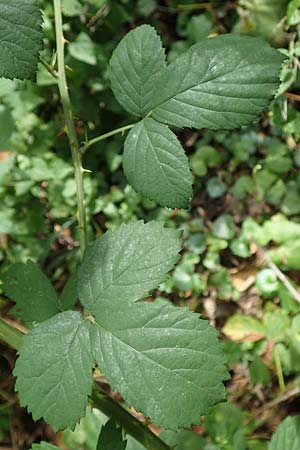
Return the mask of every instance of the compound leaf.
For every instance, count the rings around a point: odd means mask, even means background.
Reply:
[[[37,0],[0,0],[0,77],[11,78],[28,79],[35,80],[39,58],[39,53],[42,48],[42,17]]]
[[[174,133],[166,126],[150,118],[141,121],[133,127],[126,139],[123,160],[123,166],[126,177],[133,188],[144,196],[164,206],[175,208],[183,208],[187,207],[192,193],[192,177],[189,168],[188,160],[180,143]]]
[[[24,321],[34,321],[41,322],[60,312],[56,293],[53,286],[49,280],[36,264],[29,260],[25,263],[18,263],[11,266],[1,277],[4,284],[3,289],[7,296],[16,302],[14,310]]]
[[[153,103],[153,118],[164,123],[181,127],[189,127],[215,129],[229,129],[252,123],[256,118],[269,103],[279,85],[279,71],[284,58],[277,50],[273,49],[265,42],[259,38],[243,36],[228,35],[205,39],[192,47],[163,70],[157,83]]]
[[[88,247],[85,253],[82,264],[78,272],[78,288],[79,298],[84,307],[90,310],[93,315],[102,314],[103,310],[110,302],[114,301],[118,304],[136,301],[148,295],[149,291],[155,288],[165,279],[166,275],[173,267],[179,257],[178,252],[182,249],[178,231],[164,228],[162,223],[153,221],[145,224],[141,221],[133,223],[122,225],[113,232],[108,231],[105,235],[98,239]]]
[[[93,359],[90,346],[90,332],[91,322],[84,320],[79,312],[69,311],[59,314],[40,324],[26,335],[23,340],[23,344],[20,350],[14,373],[17,378],[16,389],[19,393],[21,405],[26,406],[32,414],[34,421],[43,418],[50,424],[54,431],[68,427],[73,429],[80,418],[84,414],[87,404],[88,396],[91,392],[92,386],[92,375]]]
[[[92,325],[91,339],[94,355],[100,369],[105,375],[113,388],[120,392],[128,404],[133,406],[152,419],[154,423],[173,430],[199,423],[200,415],[208,414],[212,405],[223,400],[225,396],[225,389],[222,382],[227,377],[221,345],[217,338],[217,333],[207,322],[185,308],[179,308],[164,302],[147,303],[149,302],[125,303],[116,299],[96,314],[96,324]]]
[[[298,450],[300,447],[300,416],[289,416],[282,422],[276,431],[273,435],[270,443],[268,449],[271,450]]]
[[[98,441],[96,450],[125,450],[126,446],[126,441],[123,440],[122,432],[122,428],[117,428],[114,420],[110,419],[101,430]]]
[[[164,49],[162,47],[161,41],[154,28],[148,25],[142,25],[129,32],[121,41],[114,51],[110,63],[110,77],[112,90],[119,103],[130,113],[136,116],[141,116],[150,111],[155,85],[160,71],[166,64]]]

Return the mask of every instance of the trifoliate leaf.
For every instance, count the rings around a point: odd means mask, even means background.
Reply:
[[[148,295],[149,291],[155,288],[165,279],[166,275],[173,267],[179,258],[178,253],[182,249],[178,231],[164,228],[162,223],[153,221],[145,224],[141,221],[121,226],[113,232],[108,231],[105,235],[89,245],[85,253],[82,264],[78,272],[78,288],[79,298],[84,307],[90,310],[92,314],[102,314],[104,308],[113,301],[117,300],[118,304],[136,301]]]
[[[139,123],[133,127],[126,139],[123,160],[123,164],[124,172],[129,182],[133,188],[144,196],[155,201],[163,206],[174,208],[183,208],[187,207],[192,193],[192,177],[189,168],[188,160],[180,143],[175,135],[168,127],[149,118],[139,122]]]
[[[113,388],[120,392],[128,404],[133,406],[152,419],[154,423],[173,430],[199,423],[201,415],[208,414],[212,405],[225,399],[225,390],[222,381],[228,378],[224,363],[222,347],[217,338],[217,332],[207,322],[185,308],[180,308],[161,302],[147,303],[149,302],[124,303],[121,294],[95,315],[96,323],[92,326],[91,339],[95,357],[100,369],[105,375]]]
[[[59,450],[59,448],[43,441],[38,444],[33,444],[31,448],[31,450]]]
[[[114,51],[110,63],[110,77],[112,90],[119,103],[130,113],[136,116],[141,116],[150,111],[154,92],[160,71],[165,65],[165,54],[162,46],[161,41],[154,28],[148,25],[143,25],[131,31],[123,38]]]
[[[182,127],[189,127],[215,129],[229,129],[252,123],[267,105],[274,95],[279,84],[279,71],[284,58],[277,50],[273,49],[261,39],[244,36],[235,36],[230,34],[204,40],[192,47],[163,70],[157,82],[152,106],[153,112],[153,118],[167,124]]]
[[[300,446],[300,416],[288,417],[282,422],[273,435],[271,441],[269,445],[269,450],[297,450]]]
[[[60,312],[56,293],[53,286],[49,280],[36,264],[29,260],[27,263],[18,263],[11,266],[1,277],[4,284],[3,289],[5,293],[8,297],[16,302],[14,310],[24,321],[34,321],[41,322]]]
[[[125,450],[126,446],[126,441],[123,440],[122,432],[122,428],[117,428],[114,419],[110,419],[101,430],[98,441],[96,450]]]
[[[39,58],[39,53],[42,48],[42,19],[37,0],[0,0],[0,77],[11,78],[28,79],[35,80]]]
[[[84,414],[92,387],[92,374],[93,360],[90,347],[90,332],[91,322],[83,319],[79,312],[70,311],[61,313],[42,323],[27,334],[24,338],[14,372],[17,377],[16,388],[19,393],[20,402],[22,406],[27,406],[29,412],[31,412],[34,420],[42,418],[56,431],[67,427],[73,429],[80,418]]]

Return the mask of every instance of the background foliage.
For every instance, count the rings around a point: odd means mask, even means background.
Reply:
[[[237,131],[179,131],[178,136],[190,159],[194,182],[194,194],[191,211],[166,209],[140,197],[126,182],[121,166],[123,139],[120,135],[95,145],[86,155],[85,185],[90,236],[101,235],[108,229],[114,229],[124,221],[158,218],[167,222],[169,228],[183,228],[185,247],[182,260],[165,283],[161,285],[154,296],[184,305],[208,318],[222,333],[232,379],[227,384],[229,394],[228,402],[217,406],[200,427],[176,433],[163,431],[162,438],[180,450],[266,450],[269,437],[283,418],[299,412],[300,338],[300,296],[287,289],[287,281],[293,286],[299,285],[300,253],[300,117],[299,108],[300,4],[298,0],[253,0],[197,2],[193,4],[187,1],[123,0],[117,2],[102,0],[64,0],[64,32],[70,44],[66,46],[70,92],[76,117],[76,131],[82,142],[87,132],[92,137],[129,123],[127,115],[113,97],[108,80],[108,61],[120,38],[129,30],[144,23],[154,25],[162,37],[169,61],[173,60],[191,45],[210,35],[228,32],[262,36],[289,57],[281,73],[282,84],[269,112],[257,123]],[[40,63],[36,83],[0,79],[0,250],[1,270],[13,262],[37,261],[60,291],[77,263],[75,250],[78,245],[74,215],[76,210],[75,187],[66,134],[63,125],[55,81]],[[1,343],[0,381],[0,440],[6,447],[27,448],[42,439],[68,449],[95,449],[100,428],[108,419],[92,408],[74,432],[55,434],[41,422],[35,424],[18,405],[11,374],[15,355]],[[51,3],[45,0],[40,2],[44,15],[45,50],[41,53],[44,60],[51,61],[54,44],[53,13]],[[8,301],[2,294],[0,302],[1,314],[10,320],[17,321]],[[285,434],[277,432],[270,449],[286,448],[277,442]],[[126,450],[142,449],[129,438]],[[296,426],[290,420],[285,427]]]

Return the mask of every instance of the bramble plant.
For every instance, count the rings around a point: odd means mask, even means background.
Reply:
[[[161,41],[154,28],[148,25],[142,25],[129,32],[121,41],[111,56],[109,73],[112,90],[117,100],[128,113],[137,118],[135,122],[79,144],[75,129],[65,70],[63,25],[60,0],[54,0],[54,14],[56,33],[56,56],[51,64],[42,62],[57,81],[74,165],[82,261],[77,271],[71,277],[59,297],[49,280],[34,263],[16,264],[7,269],[3,277],[5,294],[16,303],[15,310],[23,321],[36,325],[24,336],[19,335],[4,322],[0,321],[0,337],[20,351],[14,372],[21,405],[27,407],[35,420],[42,418],[56,431],[67,427],[73,429],[85,412],[90,395],[98,407],[113,419],[102,430],[97,449],[107,448],[108,442],[115,441],[115,448],[125,448],[123,437],[115,422],[150,450],[170,448],[97,387],[93,388],[93,372],[97,367],[104,374],[113,389],[119,391],[128,405],[133,406],[156,424],[170,430],[187,427],[199,423],[201,415],[208,414],[212,406],[225,399],[224,381],[228,379],[225,357],[215,329],[196,314],[163,301],[147,302],[142,300],[163,281],[179,259],[181,244],[180,232],[168,228],[156,221],[125,224],[88,244],[85,204],[83,156],[94,144],[115,134],[129,131],[124,144],[123,168],[129,184],[143,196],[169,208],[187,208],[192,197],[192,178],[187,157],[177,137],[170,127],[183,128],[233,129],[253,122],[266,107],[274,96],[279,84],[279,71],[284,57],[261,39],[235,35],[225,35],[203,40],[189,49],[168,65]],[[42,17],[36,0],[0,0],[1,33],[0,38],[0,73],[2,77],[34,80],[42,44]],[[56,447],[44,443],[32,448],[49,449]],[[78,299],[83,309],[73,309]]]

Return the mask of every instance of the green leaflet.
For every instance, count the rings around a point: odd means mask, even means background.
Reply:
[[[261,39],[244,36],[224,35],[204,40],[192,47],[163,70],[157,83],[152,107],[153,111],[153,118],[167,124],[182,127],[189,127],[215,129],[229,129],[252,123],[256,118],[269,103],[279,85],[279,71],[282,63],[285,58]]]
[[[69,278],[59,298],[58,298],[53,286],[45,274],[39,268],[36,264],[29,260],[25,263],[18,263],[11,266],[1,277],[4,284],[3,289],[7,296],[16,302],[16,305],[13,309],[15,313],[25,321],[35,322],[41,322],[62,311],[72,308],[78,299],[77,288],[77,274],[75,273]]]
[[[92,389],[92,374],[93,360],[91,352],[89,335],[91,324],[88,320],[84,320],[79,312],[69,311],[61,313],[42,323],[27,334],[24,338],[24,343],[20,350],[14,373],[17,378],[16,389],[19,393],[20,401],[22,406],[27,406],[35,421],[43,417],[50,424],[54,431],[68,427],[73,429],[80,418],[84,414],[87,404],[88,397]]]
[[[217,333],[207,322],[185,308],[178,308],[163,302],[146,303],[148,302],[126,303],[117,298],[102,309],[101,314],[96,314],[96,324],[92,328],[91,340],[95,358],[101,370],[106,376],[112,387],[120,392],[128,404],[141,411],[157,424],[173,430],[199,423],[200,416],[209,413],[211,406],[225,399],[225,389],[221,381],[228,378],[221,346],[217,338]]]
[[[20,263],[12,265],[1,277],[4,284],[3,289],[7,296],[16,302],[15,311],[24,321],[34,321],[41,322],[53,316],[61,310],[59,306],[56,293],[52,285],[49,280],[36,264],[29,260],[26,264]]]
[[[11,78],[28,79],[35,80],[39,57],[39,53],[42,48],[42,17],[37,0],[0,0],[0,20],[1,24],[0,41],[0,77]]]
[[[38,444],[33,444],[31,448],[31,450],[59,450],[59,448],[43,441]]]
[[[126,446],[126,441],[123,440],[122,432],[122,428],[117,428],[114,420],[110,419],[101,430],[98,441],[96,450],[125,450]]]
[[[225,391],[222,381],[227,378],[221,346],[218,341],[216,331],[196,315],[185,309],[159,302],[149,303],[136,301],[146,296],[148,292],[159,284],[177,260],[181,244],[176,231],[163,228],[162,224],[155,222],[137,222],[122,226],[112,233],[108,233],[88,247],[78,274],[78,289],[81,302],[94,316],[96,322],[91,328],[91,340],[94,356],[101,370],[106,376],[114,389],[119,390],[129,404],[142,411],[156,423],[168,428],[175,429],[199,422],[200,415],[208,413],[211,406],[224,399]],[[173,392],[179,393],[174,397]]]
[[[78,282],[77,277],[77,272],[74,272],[69,278],[66,283],[63,290],[60,295],[58,301],[61,310],[67,310],[72,308],[78,299],[77,286]]]
[[[144,196],[154,200],[163,206],[172,207],[183,208],[187,207],[192,194],[192,177],[189,168],[188,160],[180,143],[175,135],[168,127],[148,118],[138,123],[130,132],[126,139],[123,160],[123,164],[124,172],[129,182],[133,188]]]
[[[289,416],[282,422],[273,435],[271,441],[269,445],[269,450],[298,450],[300,447],[300,416]]]
[[[157,34],[154,28],[148,25],[143,25],[131,31],[123,38],[114,51],[110,63],[110,77],[112,89],[119,103],[130,113],[136,116],[141,116],[150,111],[153,96],[159,72],[165,65],[165,55],[160,38]]]
[[[84,307],[91,311],[95,315],[102,314],[103,310],[113,301],[126,303],[133,302],[147,296],[149,291],[157,287],[165,278],[167,273],[173,268],[179,257],[178,252],[182,249],[178,231],[164,228],[162,223],[153,221],[146,224],[140,221],[121,226],[113,232],[109,232],[88,246],[78,273],[78,291],[80,300]]]

